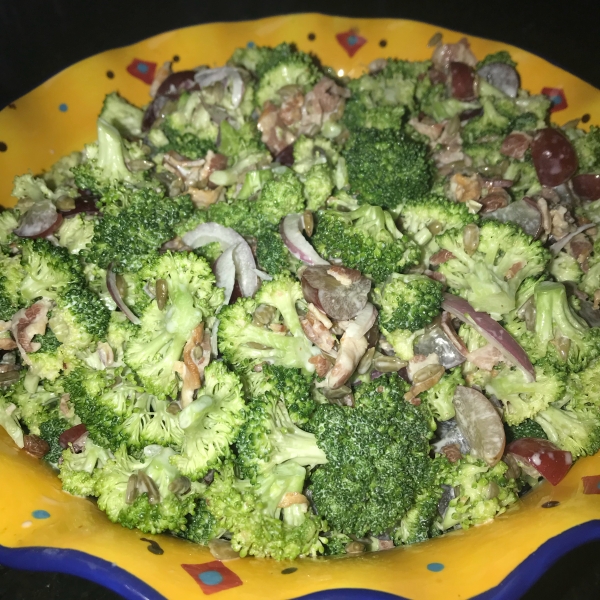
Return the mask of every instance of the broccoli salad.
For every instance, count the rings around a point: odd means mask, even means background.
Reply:
[[[149,534],[165,532],[209,547],[217,558],[247,555],[283,559],[380,551],[489,522],[543,478],[556,486],[577,459],[600,449],[600,128],[550,124],[550,99],[521,89],[517,66],[507,51],[476,59],[465,40],[436,44],[431,60],[377,59],[363,76],[348,80],[291,45],[237,49],[225,66],[173,72],[169,62],[157,70],[147,106],[138,108],[115,92],[106,96],[97,121],[97,140],[58,161],[45,173],[14,178],[15,207],[0,214],[0,424],[18,447],[55,467],[66,493],[94,499],[111,521]]]

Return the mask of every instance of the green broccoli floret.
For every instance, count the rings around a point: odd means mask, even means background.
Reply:
[[[502,461],[491,468],[482,461],[467,455],[455,463],[450,463],[440,479],[443,484],[456,488],[458,485],[458,491],[450,502],[445,514],[438,522],[438,527],[444,531],[459,525],[463,530],[471,526],[485,523],[504,512],[508,506],[515,503],[518,499],[519,485],[518,481],[506,477],[508,466]]]
[[[292,169],[299,174],[306,174],[313,166],[329,164],[332,167],[336,166],[339,160],[339,150],[332,141],[322,136],[318,135],[313,138],[302,135],[295,141],[293,148],[294,162]]]
[[[428,254],[435,252],[438,248],[434,240],[435,236],[451,229],[463,229],[467,224],[479,222],[478,216],[470,213],[466,204],[452,201],[442,196],[430,195],[425,197],[408,201],[399,207],[399,220],[401,228],[419,245],[425,247]]]
[[[319,164],[312,167],[302,178],[305,199],[307,203],[306,208],[313,211],[317,210],[325,205],[327,200],[331,195],[335,186],[334,173],[332,169],[326,164]]]
[[[175,237],[175,228],[177,224],[194,214],[195,208],[189,196],[180,196],[169,199],[149,188],[129,191],[127,206],[115,214],[104,214],[94,228],[94,236],[89,246],[80,253],[86,262],[93,262],[105,270],[112,263],[114,272],[133,271],[138,271],[147,257],[155,252],[162,244]]]
[[[502,139],[495,139],[493,140],[477,141],[463,144],[463,152],[471,158],[474,169],[480,169],[486,167],[497,165],[507,159],[500,151],[502,143]]]
[[[512,129],[518,131],[525,131],[523,132],[533,131],[537,129],[542,128],[546,125],[544,122],[540,120],[536,114],[532,112],[525,112],[514,119],[512,123]]]
[[[327,463],[326,454],[317,445],[315,436],[302,430],[295,426],[284,404],[279,398],[279,394],[268,393],[252,400],[247,407],[246,419],[241,427],[235,443],[237,451],[236,468],[243,478],[250,480],[253,484],[270,474],[273,469],[287,462],[292,462],[302,467]]]
[[[433,118],[438,122],[455,117],[463,112],[480,108],[479,102],[468,102],[459,100],[448,96],[447,90],[445,84],[432,84],[428,76],[417,84],[416,95],[419,102],[419,107],[420,111]]]
[[[329,463],[319,467],[312,473],[309,490],[318,513],[336,531],[350,535],[362,536],[368,533],[378,535],[398,526],[401,520],[414,504],[423,487],[428,487],[432,464],[429,454],[429,440],[432,434],[429,413],[424,405],[414,406],[403,399],[408,386],[397,374],[381,376],[373,382],[360,384],[355,392],[355,408],[327,404],[319,405],[308,423],[307,429],[315,434],[318,444],[325,452]]]
[[[23,277],[23,273],[20,262],[20,256],[15,256],[11,257],[0,253],[0,321],[10,321],[12,317],[21,307],[23,303],[20,296],[20,290]]]
[[[344,150],[349,183],[351,191],[357,194],[359,202],[363,204],[369,203],[387,208],[394,208],[404,200],[422,197],[430,190],[433,178],[433,164],[428,157],[428,149],[426,145],[410,138],[407,134],[395,129],[360,129],[352,134]]]
[[[541,191],[541,186],[534,166],[530,159],[521,161],[515,160],[511,160],[509,165],[503,174],[503,177],[512,181],[511,192],[517,197],[526,195],[531,196]]]
[[[209,207],[207,221],[210,222],[215,222],[225,227],[229,227],[243,236],[255,236],[264,230],[272,231],[275,228],[269,224],[265,225],[265,221],[255,208],[254,201],[248,200],[236,200],[230,203],[225,201],[217,202]]]
[[[57,464],[61,457],[63,450],[59,442],[59,437],[63,432],[72,426],[62,413],[60,416],[56,416],[44,422],[40,426],[40,437],[48,443],[50,447],[49,451],[44,457],[45,460],[53,464]]]
[[[143,111],[139,108],[130,103],[116,92],[112,92],[105,97],[102,109],[99,117],[117,129],[122,136],[129,138],[139,137],[142,133],[142,127]]]
[[[40,177],[35,177],[30,173],[14,177],[12,196],[19,200],[17,207],[24,211],[34,203],[42,203],[54,200],[54,193],[46,184],[44,180]]]
[[[8,399],[0,395],[0,427],[4,429],[18,447],[23,449],[24,445],[24,434],[19,420],[20,416],[20,412],[16,405]]]
[[[182,495],[172,492],[172,484],[181,476],[170,460],[176,453],[171,449],[158,446],[147,446],[144,451],[145,456],[143,462],[126,454],[125,447],[120,448],[112,459],[96,472],[94,479],[99,508],[107,513],[110,520],[130,529],[136,528],[144,532],[155,534],[167,530],[180,533],[185,530],[187,523],[187,516],[194,510],[197,494],[194,490]],[[137,485],[131,494],[126,493],[132,477]]]
[[[64,220],[56,234],[60,246],[64,247],[72,254],[78,254],[89,246],[94,236],[94,227],[95,221],[82,214],[77,214],[70,218]]]
[[[224,528],[220,527],[217,520],[210,511],[204,499],[199,499],[193,513],[188,515],[186,530],[180,535],[193,542],[202,545],[207,545],[209,541],[221,537],[225,532]]]
[[[223,461],[230,456],[230,445],[234,440],[244,419],[244,400],[242,392],[242,385],[237,375],[227,369],[223,362],[216,362],[209,365],[205,370],[203,387],[198,390],[196,399],[183,409],[179,415],[179,423],[184,433],[181,449],[181,455],[174,456],[172,461],[181,473],[194,480],[202,479],[210,469],[219,468]]]
[[[583,272],[577,260],[571,255],[563,251],[553,258],[550,267],[550,274],[559,282],[564,282],[568,281],[579,282],[583,276]]]
[[[562,399],[567,379],[566,373],[562,370],[556,369],[551,365],[539,362],[535,367],[536,381],[528,382],[521,370],[509,367],[505,367],[496,377],[491,378],[485,390],[499,399],[504,404],[504,420],[510,425],[516,425],[535,416],[538,412],[545,409],[552,403]]]
[[[274,504],[274,489],[258,489],[247,482],[237,480],[231,465],[225,465],[216,475],[205,496],[210,511],[221,529],[231,532],[231,546],[243,557],[249,555],[260,557],[271,557],[277,560],[292,559],[302,556],[315,556],[323,551],[323,546],[320,540],[320,533],[324,526],[322,519],[305,512],[299,526],[269,514],[269,505]],[[295,517],[301,516],[293,513]]]
[[[402,275],[394,273],[386,282],[373,290],[373,302],[379,309],[379,326],[381,331],[392,345],[396,353],[405,360],[409,360],[413,357],[412,343],[418,332],[422,331],[441,311],[442,295],[442,284],[424,275]]]
[[[83,278],[81,267],[76,257],[72,256],[65,248],[55,246],[46,239],[35,239],[33,240],[23,240],[21,244],[22,259],[21,264],[24,277],[20,286],[21,297],[27,302],[32,302],[38,298],[57,299],[68,286],[80,284]]]
[[[548,121],[552,102],[548,96],[541,94],[530,95],[527,91],[520,89],[515,104],[521,115],[524,115],[528,113],[534,114],[538,119],[538,123],[535,129],[545,127]],[[512,129],[516,129],[514,125]]]
[[[14,211],[2,208],[0,211],[0,244],[7,244],[13,236],[12,232],[18,227],[19,223],[18,219]]]
[[[319,80],[319,71],[312,57],[308,54],[297,50],[293,45],[283,43],[266,52],[256,66],[256,73],[258,80],[255,98],[256,106],[261,108],[267,100],[279,105],[282,99],[278,92],[285,86],[300,86],[305,93]]]
[[[28,353],[27,357],[31,373],[41,379],[46,379],[53,381],[58,377],[63,368],[63,363],[64,359],[61,349],[62,344],[51,329],[47,327],[45,335],[35,335],[32,342],[42,344],[38,351]]]
[[[497,319],[515,309],[515,295],[520,285],[526,278],[537,276],[543,272],[550,257],[549,253],[539,241],[535,241],[518,227],[513,224],[487,220],[479,228],[480,239],[476,250],[470,256],[464,248],[462,230],[457,229],[448,231],[436,238],[438,245],[442,248],[451,252],[454,257],[439,266],[439,272],[445,276],[449,287],[461,295],[478,311],[488,312],[493,318]]]
[[[584,411],[574,410],[568,405],[564,408],[549,407],[536,415],[535,420],[543,429],[549,440],[562,449],[570,452],[574,458],[595,454],[600,448],[600,414],[598,410],[592,411],[588,410]]]
[[[176,362],[180,361],[184,347],[196,327],[208,316],[212,316],[223,300],[223,290],[214,287],[215,278],[208,264],[204,259],[191,253],[174,253],[169,252],[152,259],[143,267],[139,275],[139,280],[148,283],[155,283],[159,278],[165,282],[167,289],[167,303],[161,310],[155,298],[142,312],[139,330],[128,342],[125,352],[125,361],[137,374],[147,391],[162,399],[167,396],[176,397],[179,386],[177,376],[173,369]]]
[[[219,313],[220,323],[218,333],[218,346],[226,361],[239,370],[249,370],[265,362],[283,366],[303,369],[309,373],[314,372],[314,366],[308,360],[319,352],[309,341],[304,334],[296,308],[297,304],[304,301],[300,283],[284,275],[277,276],[271,281],[264,283],[254,298],[240,298],[233,305],[227,306]],[[271,328],[253,323],[253,316],[257,307],[262,304],[275,308],[277,315],[274,320],[283,324],[287,329],[287,334],[276,333]]]
[[[481,97],[480,99],[483,109],[483,115],[471,119],[464,125],[461,131],[461,136],[465,142],[472,143],[481,138],[492,136],[503,136],[510,131],[511,119],[503,115],[497,108],[494,97]]]
[[[589,269],[584,273],[580,283],[579,288],[593,298],[596,290],[600,289],[600,245],[597,241],[594,252],[589,261]]]
[[[348,212],[329,210],[320,211],[316,216],[316,227],[310,242],[320,255],[328,259],[339,259],[345,266],[357,269],[377,282],[384,281],[391,273],[404,270],[419,263],[420,251],[416,245],[402,235],[396,226],[390,213],[377,206],[364,205],[359,208]]]
[[[571,373],[568,382],[567,394],[570,397],[569,406],[575,410],[584,412],[588,411],[592,412],[600,410],[600,361],[596,360],[585,369],[577,373]]]
[[[513,60],[509,52],[505,50],[502,50],[497,52],[486,55],[483,59],[478,62],[475,68],[477,70],[489,64],[493,64],[498,63],[507,64],[513,67],[516,67],[517,63]]]
[[[60,158],[57,162],[53,164],[49,171],[45,172],[42,176],[46,184],[51,190],[55,192],[60,188],[63,190],[70,189],[76,189],[74,181],[74,174],[71,170],[80,164],[83,158],[81,152],[76,151]]]
[[[226,119],[220,123],[220,136],[218,148],[219,153],[223,154],[238,161],[243,158],[251,155],[260,154],[268,154],[268,150],[261,140],[260,135],[255,123],[252,121],[244,123],[239,129],[235,129]]]
[[[588,132],[574,140],[573,144],[579,160],[579,171],[583,173],[590,172],[600,172],[600,127],[592,125]]]
[[[525,438],[529,438],[547,439],[547,436],[543,428],[533,419],[527,419],[516,425],[509,425],[505,423],[504,427],[506,435],[506,442],[509,443],[517,439]]]
[[[259,196],[253,205],[253,210],[257,211],[266,222],[273,226],[278,226],[282,218],[288,214],[301,212],[304,210],[305,202],[301,183],[292,171],[288,171],[282,175],[266,182]]]
[[[279,232],[269,229],[265,229],[256,236],[257,240],[256,247],[256,257],[259,267],[270,275],[273,276],[287,272],[295,273],[302,264],[301,262],[294,258],[285,245]]]
[[[83,497],[96,495],[95,490],[95,482],[94,471],[97,469],[102,469],[111,458],[110,452],[94,443],[91,439],[87,438],[85,444],[83,451],[79,453],[74,453],[71,449],[67,449],[62,452],[62,461],[59,465],[59,472],[58,477],[62,480],[63,489],[74,495]]]
[[[465,385],[465,383],[460,366],[446,372],[438,383],[428,390],[420,394],[421,400],[427,404],[437,420],[441,421],[445,421],[454,417],[455,413],[453,402],[454,393],[458,385]]]

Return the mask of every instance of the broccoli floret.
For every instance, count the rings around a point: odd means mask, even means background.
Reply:
[[[543,272],[550,257],[549,253],[539,241],[535,241],[518,227],[513,224],[487,220],[479,228],[479,243],[476,250],[470,256],[464,248],[462,230],[450,230],[436,238],[438,245],[452,253],[453,257],[439,267],[439,272],[444,275],[449,286],[465,298],[478,311],[488,312],[493,318],[498,319],[515,308],[515,295],[520,285],[526,278],[537,276]]]
[[[429,484],[432,462],[429,456],[429,440],[432,434],[429,413],[424,405],[415,406],[405,401],[403,397],[409,386],[396,374],[383,376],[372,382],[360,384],[355,392],[355,408],[327,404],[319,405],[307,425],[308,430],[314,432],[318,444],[325,452],[329,463],[319,467],[312,473],[309,490],[318,513],[336,531],[350,535],[362,536],[368,533],[378,535],[396,527],[413,505],[422,488]]]
[[[0,209],[0,244],[7,244],[13,236],[12,232],[17,228],[19,223],[14,211],[5,209]]]
[[[57,162],[53,164],[49,171],[43,173],[43,179],[48,187],[55,192],[60,188],[63,190],[70,189],[76,189],[74,181],[74,176],[72,169],[80,164],[83,158],[81,152],[76,151],[60,158]]]
[[[570,452],[574,458],[595,454],[600,448],[600,412],[588,410],[584,411],[574,410],[569,405],[561,409],[553,407],[549,407],[536,415],[535,420],[543,429],[549,440],[562,449]]]
[[[232,305],[226,307],[219,313],[220,321],[218,333],[218,346],[226,361],[239,370],[249,370],[264,362],[283,366],[303,369],[309,373],[314,372],[314,365],[308,360],[319,352],[309,341],[304,334],[295,305],[304,301],[300,284],[286,275],[277,276],[271,281],[264,283],[254,298],[240,298]],[[262,304],[275,308],[278,315],[275,320],[286,326],[287,334],[276,333],[270,328],[253,323],[253,316],[257,307]]]
[[[94,221],[82,214],[78,214],[69,219],[65,219],[56,233],[56,236],[61,246],[66,248],[72,254],[78,254],[89,246],[94,236]]]
[[[245,173],[244,182],[236,197],[237,200],[246,200],[251,197],[260,192],[265,184],[265,183],[273,178],[273,171],[269,169],[260,169],[256,170],[252,170]]]
[[[220,123],[220,136],[218,148],[219,152],[238,161],[242,158],[256,154],[268,154],[268,150],[262,142],[260,138],[260,133],[253,121],[245,123],[238,129],[235,129],[226,119]]]
[[[313,211],[317,210],[325,205],[326,201],[331,195],[335,186],[334,175],[332,170],[327,164],[318,164],[311,168],[302,179],[304,194],[307,203],[306,208]]]
[[[378,206],[363,205],[359,208],[348,212],[329,210],[320,211],[316,216],[316,227],[310,242],[320,255],[328,259],[339,259],[345,266],[357,269],[377,282],[384,281],[391,273],[404,270],[419,263],[420,251],[416,245],[402,235],[396,226],[392,217],[389,213]]]
[[[72,425],[69,422],[63,415],[59,416],[58,415],[44,422],[40,426],[40,437],[48,443],[50,447],[49,451],[44,457],[45,460],[56,465],[61,457],[63,450],[59,442],[60,435]]]
[[[466,385],[460,367],[457,367],[444,374],[440,381],[428,390],[420,394],[421,400],[427,404],[437,420],[444,421],[451,419],[455,416],[455,412],[453,402],[454,393],[458,385]]]
[[[515,440],[523,438],[530,438],[547,439],[547,436],[543,428],[533,419],[527,419],[516,425],[509,425],[505,423],[504,427],[506,435],[506,442],[509,443]]]
[[[142,133],[142,127],[143,111],[130,103],[116,92],[112,92],[105,97],[102,109],[99,117],[117,129],[122,136],[129,138],[139,137]]]
[[[525,112],[514,119],[511,126],[513,130],[526,132],[535,130],[541,128],[545,126],[544,122],[540,120],[536,114],[532,112]]]
[[[448,96],[446,86],[442,84],[432,84],[428,76],[417,84],[416,95],[419,102],[419,107],[420,111],[433,118],[438,122],[455,117],[463,112],[480,108],[479,102],[468,102],[459,100]]]
[[[444,197],[435,195],[430,195],[425,197],[406,202],[399,207],[399,219],[402,230],[421,246],[426,247],[427,254],[431,254],[438,249],[436,242],[431,243],[435,236],[451,229],[462,229],[467,225],[478,221],[478,217],[470,213],[466,204],[452,201]]]
[[[364,204],[368,203],[393,209],[404,200],[421,197],[430,190],[433,178],[433,164],[428,157],[428,150],[426,145],[412,139],[405,133],[392,129],[378,130],[380,129],[359,129],[351,135],[344,151],[350,188],[357,196],[360,203]]]
[[[315,436],[302,430],[294,425],[284,404],[279,399],[279,394],[268,394],[252,399],[247,408],[246,419],[240,429],[239,434],[235,442],[237,451],[236,468],[243,478],[255,483],[274,469],[287,461],[300,466],[319,465],[327,462],[326,454],[317,446]]]
[[[167,530],[178,532],[184,531],[187,525],[187,516],[194,510],[197,493],[192,489],[189,493],[180,495],[170,491],[171,485],[181,476],[169,460],[176,454],[172,449],[158,446],[147,446],[144,451],[144,461],[139,461],[126,454],[125,447],[120,448],[113,459],[107,462],[102,469],[98,470],[95,479],[95,493],[98,497],[98,507],[107,513],[110,520],[130,529],[136,528],[144,532],[155,534]],[[134,494],[126,494],[132,476],[137,483],[137,498]]]
[[[518,499],[519,485],[518,481],[506,477],[508,466],[502,461],[491,467],[481,461],[467,455],[455,463],[449,465],[440,479],[443,484],[456,488],[458,485],[458,491],[450,502],[445,514],[438,522],[438,527],[443,531],[459,525],[464,529],[487,522],[505,511],[508,506],[515,503]]]
[[[256,256],[259,267],[272,276],[278,275],[288,271],[295,273],[302,264],[302,263],[293,257],[285,245],[279,232],[270,229],[266,229],[257,235],[256,252]]]
[[[19,420],[20,416],[20,412],[16,405],[0,395],[0,427],[4,429],[18,447],[23,449],[24,445],[24,434]]]
[[[515,104],[521,115],[524,115],[530,113],[534,114],[538,120],[537,128],[541,128],[545,126],[548,121],[550,110],[552,106],[552,102],[550,98],[544,94],[530,95],[527,91],[520,89]]]
[[[594,253],[589,261],[589,269],[584,273],[580,283],[579,288],[593,298],[596,290],[600,289],[600,243],[597,241],[595,245]]]
[[[188,516],[186,530],[180,535],[193,542],[202,545],[207,545],[210,540],[218,538],[226,532],[219,525],[217,520],[210,511],[204,499],[199,499],[193,513]]]
[[[223,201],[217,202],[209,207],[207,221],[210,222],[215,222],[225,227],[229,227],[244,236],[255,236],[260,232],[266,229],[270,231],[274,229],[270,224],[265,225],[263,217],[254,209],[255,205],[253,201],[247,200],[236,200],[231,203]]]
[[[564,282],[568,281],[579,282],[583,276],[583,272],[576,258],[566,252],[560,252],[552,261],[550,267],[550,274],[559,282]]]
[[[21,264],[24,275],[20,288],[22,298],[27,302],[31,302],[40,297],[51,299],[57,299],[67,287],[79,284],[82,280],[82,272],[80,264],[75,257],[71,256],[65,248],[55,246],[45,239],[36,239],[34,240],[24,240],[21,244],[22,259]]]
[[[565,372],[554,368],[549,364],[538,363],[535,367],[536,381],[528,382],[521,370],[509,367],[505,367],[496,377],[491,378],[486,387],[486,391],[499,399],[504,404],[504,420],[510,425],[517,425],[528,419],[533,418],[537,413],[563,397],[567,377]]]
[[[493,140],[477,141],[463,144],[463,152],[471,158],[474,168],[479,169],[499,164],[507,159],[500,151],[502,143],[502,139],[495,139]]]
[[[235,478],[232,465],[226,465],[215,477],[205,496],[210,511],[221,529],[231,532],[231,544],[233,549],[239,552],[242,557],[249,555],[260,557],[271,557],[278,560],[293,559],[299,556],[314,556],[324,551],[319,535],[324,526],[322,519],[306,512],[298,526],[270,515],[264,501],[264,492],[272,496],[271,490],[259,490],[245,482],[241,482]]]
[[[283,217],[291,213],[303,212],[305,203],[302,189],[302,185],[296,176],[290,170],[279,177],[266,182],[259,196],[253,205],[253,210],[257,211],[267,223],[273,226],[277,226]]]
[[[35,352],[29,353],[27,356],[31,373],[41,379],[48,379],[53,382],[59,375],[63,367],[63,354],[60,349],[62,345],[52,330],[48,327],[44,335],[35,335],[32,341],[35,343],[40,343],[41,347]]]
[[[10,257],[0,253],[0,321],[10,321],[12,317],[21,307],[23,303],[20,296],[20,291],[23,274],[19,256]]]
[[[517,63],[513,60],[509,52],[505,50],[502,50],[497,52],[486,55],[483,59],[478,62],[475,68],[477,71],[484,66],[489,64],[493,64],[498,63],[507,64],[513,67],[516,67]]]
[[[570,398],[569,404],[574,410],[586,412],[587,411],[594,412],[600,410],[600,361],[596,360],[585,369],[578,373],[571,373],[569,378],[567,391]]]
[[[503,136],[510,131],[511,119],[503,115],[497,108],[494,98],[488,97],[481,97],[480,99],[483,109],[483,115],[470,119],[463,127],[461,131],[461,136],[465,142],[472,143],[481,138],[492,136]]]
[[[79,453],[72,452],[71,449],[67,449],[62,452],[62,461],[59,465],[59,472],[58,476],[62,482],[63,489],[74,495],[83,497],[95,495],[95,484],[94,471],[105,466],[111,457],[110,453],[105,449],[95,444],[90,438],[86,439],[83,451]]]
[[[41,203],[53,200],[54,195],[51,189],[48,187],[43,179],[39,177],[35,177],[30,173],[23,175],[15,176],[13,185],[12,196],[19,200],[17,207],[24,211],[34,203]]]
[[[164,243],[175,237],[176,224],[190,217],[196,211],[189,196],[180,196],[173,198],[167,198],[149,188],[128,192],[128,205],[116,214],[104,214],[95,226],[93,239],[90,245],[80,253],[87,262],[93,262],[105,270],[112,263],[114,272],[133,271],[139,271],[145,259]]]
[[[293,85],[300,86],[305,93],[319,80],[319,71],[312,57],[305,53],[297,50],[293,45],[283,43],[266,52],[256,66],[256,73],[258,80],[255,98],[256,106],[261,108],[267,100],[279,105],[282,101],[279,91],[284,87]]]
[[[162,399],[167,396],[176,397],[179,385],[177,377],[173,369],[176,362],[180,361],[184,347],[196,327],[207,317],[213,315],[216,309],[223,303],[223,290],[214,287],[215,280],[208,264],[204,259],[191,253],[174,253],[168,252],[151,260],[144,266],[139,275],[139,280],[148,283],[154,283],[161,278],[167,285],[167,303],[161,310],[155,299],[144,309],[138,331],[128,342],[125,352],[125,361],[137,374],[147,391]]]
[[[541,191],[541,186],[533,163],[529,160],[517,161],[519,160],[512,160],[502,176],[512,181],[511,192],[517,197],[533,195]]]
[[[573,144],[579,160],[579,171],[583,173],[590,172],[600,172],[600,127],[592,125],[588,132],[574,140]]]
[[[198,390],[196,399],[183,409],[179,415],[179,423],[184,433],[180,455],[174,456],[172,461],[181,473],[193,480],[197,480],[205,476],[210,469],[219,468],[223,461],[230,456],[230,445],[234,440],[244,419],[244,402],[241,383],[238,377],[221,362],[216,362],[209,365],[205,370],[203,387]]]
[[[316,165],[323,165],[327,164],[333,167],[338,163],[340,157],[338,148],[336,148],[333,142],[319,135],[313,138],[302,135],[295,141],[293,148],[294,162],[293,167],[294,171],[300,174],[305,174]]]

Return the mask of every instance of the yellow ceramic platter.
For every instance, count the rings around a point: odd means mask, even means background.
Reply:
[[[50,468],[18,450],[2,431],[0,438],[0,563],[21,568],[70,572],[100,582],[131,599],[191,599],[218,593],[217,599],[333,598],[373,598],[400,597],[416,599],[516,598],[563,553],[591,539],[600,539],[600,495],[583,495],[581,476],[600,474],[600,456],[580,460],[556,488],[544,483],[492,523],[413,546],[360,556],[283,562],[255,559],[241,559],[220,563],[206,549],[169,536],[149,536],[111,524],[92,502],[62,492],[59,480]],[[439,30],[447,42],[455,42],[463,35],[434,26],[405,20],[343,18],[309,14],[268,18],[259,21],[202,25],[166,33],[131,46],[106,52],[73,65],[0,112],[0,205],[12,205],[10,193],[15,174],[44,171],[59,157],[95,139],[95,121],[106,93],[116,90],[136,104],[149,102],[148,89],[155,68],[172,59],[175,69],[222,65],[236,47],[248,45],[275,45],[284,41],[295,42],[301,50],[312,52],[339,72],[355,76],[363,72],[372,59],[388,56],[418,60],[431,57],[427,41]],[[479,57],[506,48],[517,62],[524,88],[536,93],[543,91],[554,99],[553,119],[560,123],[586,115],[587,124],[600,124],[600,91],[534,55],[500,43],[469,36],[474,54]]]

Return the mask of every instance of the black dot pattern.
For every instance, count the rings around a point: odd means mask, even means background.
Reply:
[[[0,142],[0,152],[6,152],[7,150],[7,144],[4,142]]]
[[[285,575],[294,573],[295,572],[299,569],[295,567],[291,567],[284,569],[280,572]]]
[[[308,34],[308,40],[313,41],[316,39],[316,35],[312,32]]]
[[[175,62],[179,62],[180,58],[179,55],[174,55],[172,59],[174,63]]]
[[[382,48],[387,46],[387,40],[383,39],[379,41],[379,46],[382,47]]]
[[[585,123],[589,122],[591,118],[590,114],[587,113],[583,115],[581,119],[582,122]]]
[[[548,501],[541,505],[542,508],[552,508],[557,506],[561,503],[559,501],[553,500],[552,501]]]
[[[109,79],[113,79],[114,77],[115,76],[113,71],[112,70],[108,70],[106,73],[106,75]]]

